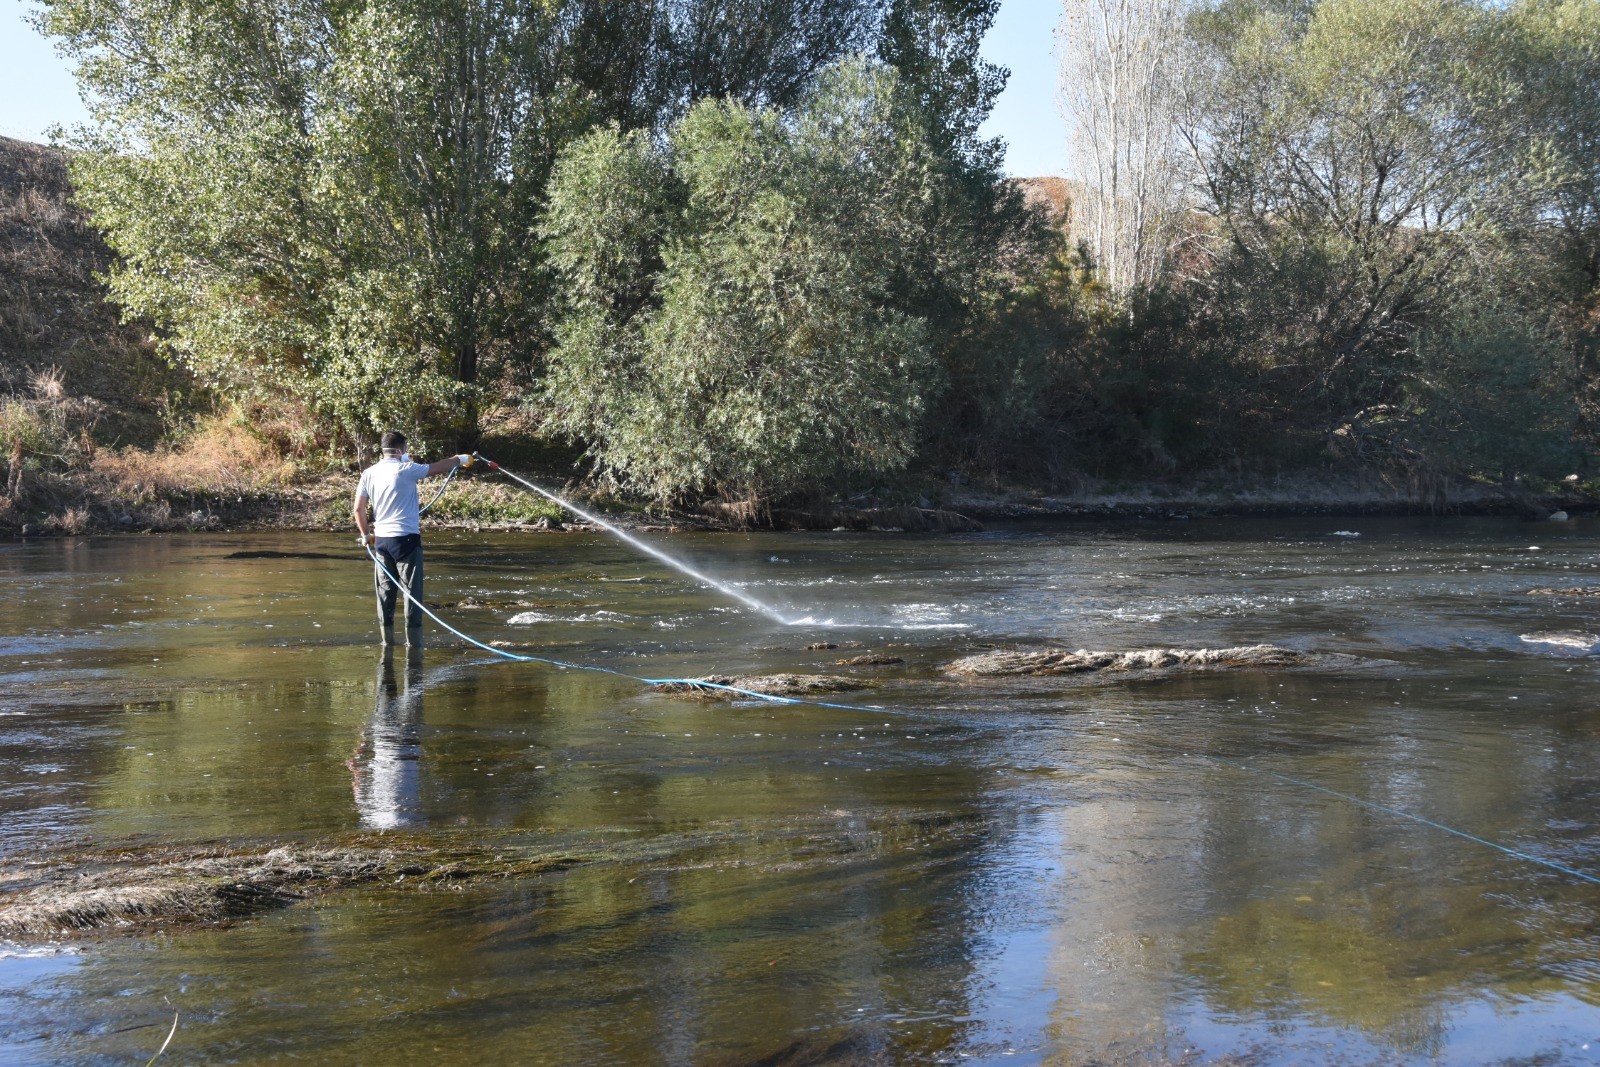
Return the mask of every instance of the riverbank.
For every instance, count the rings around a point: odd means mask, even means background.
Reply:
[[[1054,494],[1015,488],[947,486],[925,491],[916,504],[893,504],[871,497],[809,509],[779,508],[762,511],[710,501],[696,510],[651,508],[574,482],[569,471],[533,470],[529,476],[629,529],[695,529],[850,530],[870,532],[958,532],[979,529],[982,523],[1038,519],[1178,521],[1217,516],[1304,516],[1513,515],[1533,520],[1595,513],[1600,503],[1591,485],[1551,493],[1470,483],[1426,495],[1370,479],[1307,476],[1289,479],[1091,485],[1076,493]],[[348,529],[352,471],[294,463],[230,448],[213,448],[206,457],[127,452],[105,454],[93,468],[28,479],[15,496],[0,497],[0,537],[73,536],[94,533],[333,531]],[[485,473],[460,476],[442,490],[427,519],[434,528],[550,532],[591,528],[549,502]],[[426,499],[441,489],[424,482]]]
[[[1013,490],[955,491],[935,506],[831,506],[819,510],[781,509],[757,516],[712,503],[697,511],[652,509],[569,486],[574,501],[603,513],[607,520],[631,529],[770,529],[782,531],[845,529],[869,532],[957,532],[981,529],[981,523],[1026,520],[1108,520],[1178,521],[1219,516],[1314,516],[1513,515],[1536,521],[1594,513],[1600,504],[1591,493],[1517,494],[1469,485],[1440,498],[1354,482],[1304,481],[1270,484],[1137,486],[1059,495]],[[41,537],[112,533],[292,531],[336,531],[349,527],[349,496],[355,473],[333,472],[279,486],[227,487],[209,484],[154,486],[109,484],[105,478],[57,479],[48,491],[0,513],[0,537]],[[592,528],[522,489],[477,478],[462,478],[445,489],[427,518],[433,528],[538,532],[582,531]],[[547,477],[545,484],[560,485],[560,477]]]
[[[1531,519],[1547,519],[1556,514],[1579,515],[1600,510],[1600,498],[1593,485],[1574,485],[1555,491],[1462,483],[1429,493],[1390,485],[1372,476],[1307,475],[1258,481],[1240,479],[1140,484],[1104,484],[1071,494],[1034,494],[1024,490],[958,492],[947,506],[984,521],[1050,518],[1181,520],[1217,516],[1320,516],[1513,515]]]

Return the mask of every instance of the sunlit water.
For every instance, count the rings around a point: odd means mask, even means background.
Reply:
[[[1563,865],[1600,874],[1600,660],[1578,641],[1524,641],[1525,634],[1596,634],[1600,602],[1526,596],[1530,587],[1600,585],[1594,524],[1345,519],[1009,528],[979,535],[689,535],[659,538],[675,555],[784,613],[838,624],[786,627],[695,586],[602,535],[428,537],[428,599],[496,603],[440,612],[475,637],[526,642],[526,651],[648,676],[861,670],[882,685],[842,699],[881,711],[701,702],[651,692],[625,678],[502,661],[442,637],[417,666],[380,662],[372,640],[370,568],[344,537],[274,535],[81,539],[0,545],[0,855],[17,860],[72,842],[308,841],[357,829],[639,838],[717,829],[723,843],[707,862],[619,863],[437,892],[365,887],[218,928],[0,949],[0,1063],[144,1063],[181,1018],[163,1062],[670,1064],[909,1063],[1600,1063],[1600,887],[1276,775],[1401,809]],[[955,683],[937,670],[948,659],[998,643],[1103,648],[1232,645],[1267,641],[1377,660],[1357,671]],[[901,666],[843,669],[833,661],[867,651],[904,657]],[[342,558],[226,558],[239,551],[321,553]]]

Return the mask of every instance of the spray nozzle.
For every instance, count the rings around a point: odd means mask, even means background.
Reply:
[[[483,457],[475,451],[472,455],[475,462],[481,463],[491,470],[499,470],[498,464]]]

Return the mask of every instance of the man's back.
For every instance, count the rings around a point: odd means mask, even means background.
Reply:
[[[364,496],[371,502],[373,513],[373,533],[379,537],[396,537],[420,533],[419,501],[417,482],[428,474],[429,466],[406,459],[386,457],[363,471],[356,492],[357,500]]]

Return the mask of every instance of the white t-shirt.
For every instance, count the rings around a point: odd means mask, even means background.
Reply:
[[[400,459],[386,457],[362,472],[355,495],[357,501],[364,496],[371,502],[373,510],[373,534],[379,537],[394,537],[420,533],[418,481],[427,475],[428,465]]]

